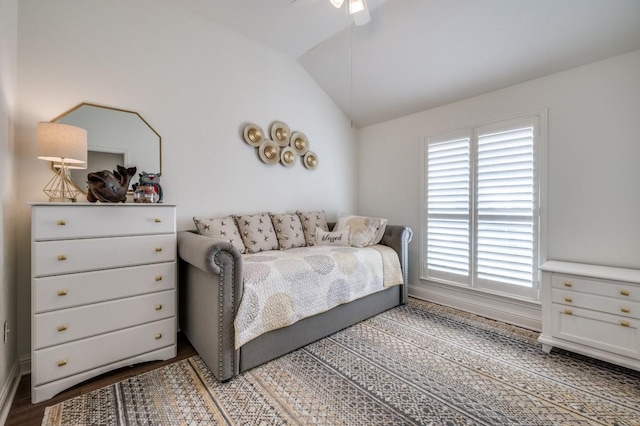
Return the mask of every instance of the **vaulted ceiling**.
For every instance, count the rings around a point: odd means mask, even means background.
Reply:
[[[631,51],[640,49],[640,0],[367,0],[372,20],[364,26],[353,26],[345,5],[336,10],[328,0],[168,0],[297,60],[357,126],[366,126],[420,111]]]

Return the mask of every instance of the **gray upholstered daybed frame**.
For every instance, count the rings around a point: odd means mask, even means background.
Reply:
[[[243,292],[243,262],[241,253],[229,243],[217,242],[190,231],[178,232],[180,299],[180,328],[217,379],[221,381],[228,380],[238,374],[398,305],[407,302],[407,284],[408,244],[413,236],[409,227],[388,225],[381,243],[392,248],[398,253],[403,273],[404,283],[336,307],[328,311],[299,321],[289,326],[266,333],[247,343],[237,350],[233,349],[235,340],[233,323]]]

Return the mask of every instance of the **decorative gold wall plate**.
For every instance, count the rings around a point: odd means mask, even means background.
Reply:
[[[274,141],[268,140],[264,140],[262,144],[258,147],[259,155],[263,162],[270,164],[277,164],[280,160],[280,147]]]
[[[291,148],[295,151],[296,154],[301,155],[306,154],[309,149],[309,143],[308,139],[304,133],[298,132],[294,132],[291,137],[290,144]]]
[[[264,139],[264,133],[262,129],[258,125],[254,124],[248,124],[244,129],[244,138],[247,143],[255,147],[257,147],[261,145]]]
[[[289,167],[293,166],[296,162],[297,156],[295,152],[291,147],[288,146],[281,149],[280,160],[283,165],[287,167]]]
[[[289,127],[285,123],[277,121],[272,124],[270,133],[271,135],[271,139],[275,142],[281,147],[284,147],[288,145],[291,134]]]
[[[303,163],[306,168],[312,170],[316,168],[318,164],[318,158],[316,154],[312,151],[308,151],[304,156],[303,159]]]

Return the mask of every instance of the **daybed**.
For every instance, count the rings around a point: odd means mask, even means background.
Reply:
[[[370,250],[377,247],[381,253],[385,250],[395,256],[393,250],[397,254],[399,285],[385,287],[365,296],[338,305],[326,311],[298,320],[292,324],[263,333],[238,346],[234,324],[245,290],[243,280],[245,269],[251,269],[251,262],[275,259],[284,252],[289,256],[295,255],[296,250],[310,252],[323,249],[321,245],[281,250],[263,251],[258,250],[259,256],[244,253],[232,242],[201,235],[196,231],[182,231],[178,233],[178,250],[180,257],[180,328],[218,380],[225,381],[245,371],[391,308],[407,301],[407,262],[408,244],[413,236],[409,227],[387,225],[383,226],[380,230],[380,245],[357,250]],[[292,260],[280,260],[291,265]],[[202,225],[195,217],[196,225]],[[246,237],[246,232],[240,232]]]

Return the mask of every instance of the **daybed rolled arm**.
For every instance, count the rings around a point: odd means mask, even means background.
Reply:
[[[202,236],[190,231],[179,231],[178,236],[178,252],[181,259],[180,266],[180,327],[201,357],[209,367],[216,378],[221,381],[227,380],[239,373],[239,365],[238,352],[235,347],[233,322],[242,296],[242,288],[243,264],[240,252],[229,242],[217,242],[208,237]]]
[[[403,280],[401,303],[406,303],[408,296],[408,244],[411,242],[413,234],[412,229],[406,226],[392,225],[387,225],[381,243],[394,249],[398,254],[402,270]]]

